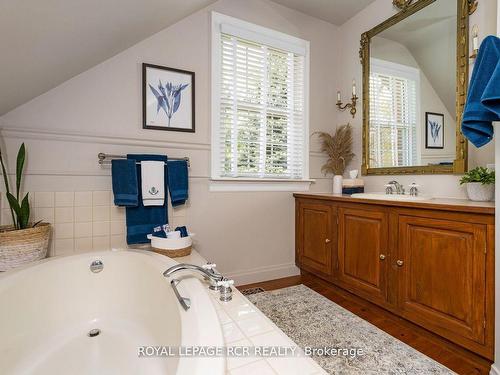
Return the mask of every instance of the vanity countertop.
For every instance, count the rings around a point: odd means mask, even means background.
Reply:
[[[414,208],[427,208],[437,210],[474,213],[492,215],[495,213],[495,202],[477,202],[464,199],[439,198],[435,198],[427,200],[413,201],[400,201],[377,199],[371,199],[351,197],[351,195],[324,193],[293,193],[294,197],[299,198],[321,199],[341,202],[358,203],[378,205],[391,206]]]

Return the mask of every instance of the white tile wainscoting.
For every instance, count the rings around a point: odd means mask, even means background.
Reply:
[[[126,248],[125,208],[113,205],[112,191],[77,191],[73,192],[30,192],[31,221],[35,222],[40,220],[51,223],[53,228],[49,247],[48,256],[71,255],[69,254],[98,250],[105,250],[113,248]],[[175,226],[186,225],[187,217],[187,211],[184,207],[173,209],[169,203],[168,211],[171,224]],[[12,224],[12,219],[9,207],[4,194],[1,194],[1,206],[0,225]]]

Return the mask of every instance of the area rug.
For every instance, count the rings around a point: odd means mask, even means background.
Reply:
[[[361,349],[362,354],[357,356],[347,355],[313,355],[312,358],[326,371],[331,374],[453,374],[452,371],[345,309],[305,286],[299,285],[273,291],[268,291],[250,295],[246,297],[252,302],[299,346],[303,348],[310,347],[316,348],[331,347],[342,349]]]
[[[248,296],[254,294],[260,293],[266,291],[262,288],[260,287],[256,287],[254,288],[250,288],[241,290],[241,292],[243,295]]]

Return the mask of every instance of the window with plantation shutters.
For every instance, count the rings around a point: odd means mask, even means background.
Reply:
[[[216,36],[213,40],[217,43],[212,53],[217,53],[217,58],[213,60],[212,72],[213,82],[215,86],[212,110],[213,151],[212,156],[212,178],[222,179],[271,180],[303,180],[308,178],[308,162],[306,94],[306,42],[292,37],[284,38],[282,34],[240,21],[243,27],[231,18],[229,23],[217,23]]]
[[[385,167],[397,167],[419,165],[417,150],[419,91],[419,71],[411,67],[375,59],[371,59],[370,70],[370,101],[369,105],[370,113],[369,134],[370,140],[370,166],[374,168]]]

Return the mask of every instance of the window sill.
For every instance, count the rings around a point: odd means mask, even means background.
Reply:
[[[297,179],[274,179],[230,178],[210,178],[209,191],[212,192],[233,192],[256,191],[308,191],[311,183],[316,181],[312,179],[295,180]]]

